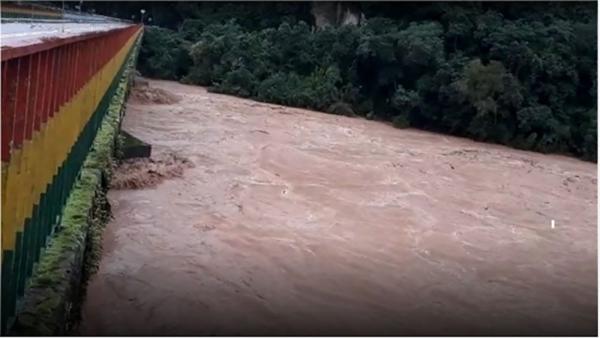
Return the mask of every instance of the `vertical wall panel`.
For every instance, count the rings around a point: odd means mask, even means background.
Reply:
[[[19,79],[18,75],[20,63],[18,59],[2,62],[6,66],[3,70],[3,75],[5,72],[7,81],[3,82],[2,93],[3,94],[2,101],[2,117],[1,121],[2,143],[2,161],[4,162],[9,160],[10,154],[10,149],[12,145],[16,104],[16,95]]]
[[[54,113],[57,109],[58,105],[57,94],[57,87],[59,83],[58,78],[58,61],[59,53],[58,49],[51,49],[51,56],[50,63],[51,65],[50,80],[48,83],[49,88],[50,104],[47,114],[46,118],[47,120],[53,117]]]
[[[40,53],[40,71],[39,80],[38,95],[36,109],[36,117],[34,121],[34,130],[39,131],[41,127],[42,122],[45,109],[47,105],[47,99],[48,59],[48,53],[45,51]]]
[[[28,95],[27,117],[25,131],[25,140],[31,140],[33,132],[34,122],[36,111],[36,103],[39,98],[38,91],[39,80],[40,60],[40,52],[31,56],[30,63],[30,83]]]
[[[15,110],[16,110],[14,122],[12,143],[13,149],[20,148],[24,138],[27,105],[29,86],[30,62],[31,56],[27,56],[19,59],[18,75],[19,81],[17,85],[17,90],[15,96],[16,103]]]

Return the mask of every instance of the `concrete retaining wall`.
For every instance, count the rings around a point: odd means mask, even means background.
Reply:
[[[13,324],[16,311],[24,306],[23,296],[30,285],[32,276],[43,274],[42,264],[37,262],[51,252],[48,242],[54,233],[65,231],[64,223],[68,214],[64,204],[73,198],[73,189],[85,179],[82,169],[101,125],[105,119],[119,82],[123,66],[140,37],[143,28],[131,25],[126,27],[64,39],[45,41],[23,47],[2,49],[2,108],[1,112],[2,144],[2,217],[2,334]],[[71,264],[71,257],[64,264]]]

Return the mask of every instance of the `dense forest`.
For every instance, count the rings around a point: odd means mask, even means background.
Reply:
[[[98,3],[85,5],[103,14],[139,19],[139,9],[145,8],[151,25],[147,27],[139,61],[139,69],[143,75],[207,86],[212,90],[263,101],[391,122],[398,127],[412,127],[458,135],[535,151],[569,154],[591,161],[597,161],[597,121],[596,104],[597,68],[596,3],[515,2],[425,3],[350,3],[354,11],[360,13],[360,23],[316,26],[311,3],[118,3]]]

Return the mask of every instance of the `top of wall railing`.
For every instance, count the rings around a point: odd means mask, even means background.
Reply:
[[[56,47],[61,45],[102,35],[134,25],[132,21],[113,18],[105,16],[53,7],[38,3],[1,2],[0,7],[1,28],[0,33],[0,59],[4,61]]]

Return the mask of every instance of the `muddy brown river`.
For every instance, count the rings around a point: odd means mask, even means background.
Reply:
[[[145,189],[111,190],[109,194],[114,218],[107,226],[103,242],[104,250],[98,273],[91,278],[83,307],[80,333],[87,335],[427,335],[596,334],[597,318],[597,165],[572,158],[528,152],[422,131],[396,129],[383,123],[267,104],[207,92],[202,88],[165,81],[150,81],[150,85],[180,95],[181,101],[170,105],[129,102],[123,128],[153,146],[153,157],[172,152],[194,163],[182,175]]]

